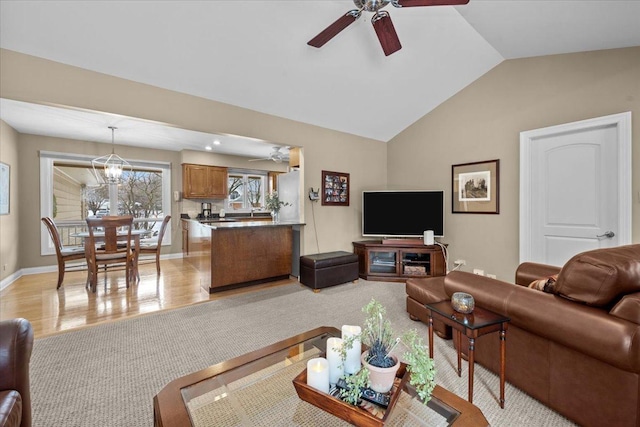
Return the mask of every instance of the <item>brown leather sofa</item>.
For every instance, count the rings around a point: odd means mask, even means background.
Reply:
[[[33,333],[31,325],[26,319],[13,319],[0,322],[0,425],[8,427],[20,426],[25,427],[31,427],[31,404],[29,374],[29,366],[33,343]]]
[[[422,304],[447,299],[455,292],[461,291],[474,295],[476,305],[510,317],[507,340],[506,380],[561,414],[583,426],[640,427],[640,244],[591,251],[576,255],[561,268],[531,263],[522,263],[516,271],[516,285],[464,272],[451,272],[440,282],[427,278],[407,281],[407,309],[411,317],[423,320],[427,315]],[[494,334],[476,339],[475,361],[493,371],[499,372],[499,341]],[[545,292],[527,287],[531,281],[558,274],[556,283]]]

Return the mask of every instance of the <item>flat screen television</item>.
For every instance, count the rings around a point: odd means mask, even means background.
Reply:
[[[444,190],[431,191],[409,190],[407,191],[363,191],[362,208],[362,235],[374,237],[422,237],[425,230],[433,230],[436,237],[444,237]]]

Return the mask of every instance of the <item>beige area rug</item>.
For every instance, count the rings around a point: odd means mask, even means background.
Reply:
[[[361,309],[372,297],[382,302],[386,307],[396,332],[416,327],[427,341],[427,325],[409,320],[405,307],[405,289],[404,284],[360,281],[356,284],[350,283],[325,289],[317,294],[297,284],[273,288],[173,310],[106,324],[36,340],[31,363],[31,376],[34,426],[70,427],[75,426],[97,427],[102,426],[153,426],[153,397],[168,383],[176,378],[319,326],[333,326],[339,328],[344,324],[362,324],[363,316]],[[570,426],[575,425],[507,383],[505,409],[500,409],[497,401],[499,394],[499,378],[480,366],[476,366],[474,394],[474,403],[481,409],[492,426]],[[456,354],[450,342],[436,338],[434,357],[437,369],[437,384],[466,398],[468,375],[465,361],[462,378],[455,374]]]

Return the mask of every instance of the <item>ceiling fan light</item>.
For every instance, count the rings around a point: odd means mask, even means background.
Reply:
[[[392,0],[354,0],[354,3],[360,10],[364,10],[368,12],[376,12],[381,9],[388,5]]]

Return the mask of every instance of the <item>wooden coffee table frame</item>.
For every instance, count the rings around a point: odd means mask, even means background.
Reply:
[[[475,339],[480,336],[494,332],[499,332],[500,346],[500,407],[504,409],[505,395],[504,397],[505,381],[506,337],[509,318],[477,306],[472,314],[466,315],[457,312],[452,308],[450,300],[445,300],[437,303],[425,305],[429,316],[429,349],[430,357],[433,358],[433,318],[439,320],[454,329],[458,340],[457,353],[457,374],[461,377],[461,339],[463,332],[469,341],[468,362],[469,368],[468,391],[468,402],[473,403],[474,363]]]
[[[181,390],[229,371],[243,366],[273,354],[326,334],[339,337],[342,331],[332,327],[320,327],[246,354],[220,363],[177,379],[171,382],[160,391],[153,399],[154,411],[154,426],[159,427],[182,427],[191,425],[191,420],[187,408],[183,399]],[[436,386],[431,395],[460,413],[460,414],[451,425],[455,427],[485,427],[489,425],[479,408],[443,388]]]

